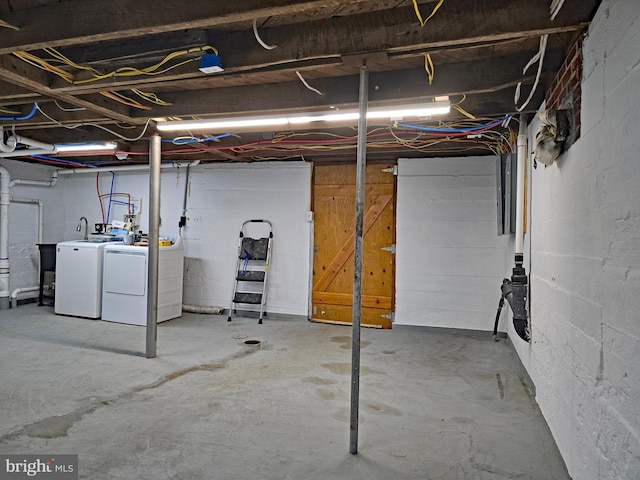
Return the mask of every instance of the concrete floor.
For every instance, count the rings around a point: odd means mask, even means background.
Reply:
[[[158,358],[144,359],[145,328],[53,315],[52,308],[31,304],[0,312],[0,453],[79,454],[80,479],[208,479],[448,479],[565,479],[570,478],[545,422],[520,373],[518,361],[509,341],[494,342],[490,333],[476,334],[397,326],[389,331],[362,329],[359,454],[349,455],[349,431],[351,327],[310,323],[305,320],[270,316],[260,326],[254,318],[237,317],[229,324],[224,316],[187,314],[158,326]],[[262,348],[246,346],[245,340],[262,340]]]

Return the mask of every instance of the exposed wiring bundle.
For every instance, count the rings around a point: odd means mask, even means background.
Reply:
[[[214,46],[205,45],[176,51],[170,53],[154,64],[142,68],[130,66],[123,67],[107,72],[101,72],[92,66],[76,63],[54,48],[47,47],[42,50],[51,57],[44,58],[30,52],[22,51],[13,52],[12,54],[25,62],[55,75],[74,85],[79,85],[112,78],[140,76],[151,76],[160,75],[182,66],[200,59],[202,53],[213,52],[217,57],[218,51]],[[123,104],[139,109],[150,110],[151,107],[113,90],[106,90],[99,92],[104,96]],[[154,105],[163,106],[171,104],[159,98],[156,94],[135,89],[130,89],[133,93],[143,100]]]

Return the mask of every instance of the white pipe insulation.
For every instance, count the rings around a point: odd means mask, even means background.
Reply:
[[[519,133],[517,137],[517,174],[516,197],[516,217],[515,250],[516,255],[524,253],[524,219],[525,197],[525,163],[527,155],[526,115],[522,114],[520,118]]]

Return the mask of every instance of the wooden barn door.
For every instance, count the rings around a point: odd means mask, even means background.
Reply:
[[[312,320],[322,322],[352,324],[353,290],[355,199],[356,165],[322,165],[314,167],[314,216],[315,220],[312,307]],[[393,310],[394,288],[394,254],[390,251],[395,239],[395,178],[393,174],[382,170],[393,168],[393,164],[371,164],[366,169],[363,242],[362,307],[361,322],[363,326],[391,328],[391,314]]]

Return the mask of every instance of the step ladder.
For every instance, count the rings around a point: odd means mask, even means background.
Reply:
[[[273,238],[273,229],[270,221],[261,219],[252,219],[244,222],[240,231],[236,270],[232,293],[232,298],[229,310],[228,321],[231,321],[232,315],[236,313],[236,304],[245,304],[260,305],[259,324],[262,324],[263,316],[267,315],[266,309],[267,285]],[[263,231],[269,236],[258,238],[248,236],[248,226],[259,223],[265,225],[258,230]],[[252,232],[257,228],[251,228]]]

